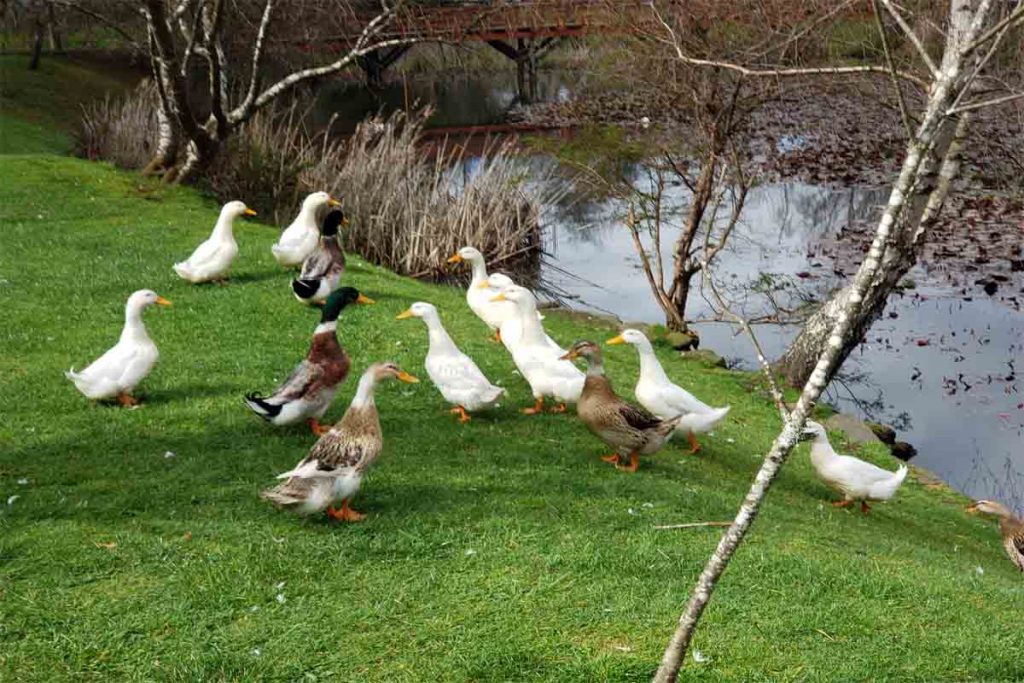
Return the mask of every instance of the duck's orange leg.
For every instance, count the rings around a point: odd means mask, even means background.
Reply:
[[[601,457],[601,460],[605,462],[617,465],[620,460],[620,455],[617,453],[615,453],[610,455]]]
[[[521,409],[521,413],[528,415],[535,415],[541,413],[543,409],[543,398],[537,398],[533,407]]]
[[[364,519],[367,515],[357,512],[348,506],[348,499],[342,500],[342,506],[339,510],[331,506],[327,508],[326,513],[329,517],[338,521],[351,522],[357,522]]]
[[[119,404],[123,406],[134,406],[139,404],[138,400],[126,392],[121,392],[123,393],[118,394],[116,398]]]
[[[853,500],[844,500],[838,501],[834,501],[830,504],[835,507],[846,508],[853,504]]]
[[[689,454],[693,455],[697,453],[701,450],[701,446],[697,440],[693,432],[688,432],[688,439],[691,449],[689,452]]]
[[[865,515],[867,515],[871,509],[867,502],[862,500],[860,504],[861,512]]]
[[[563,402],[552,408],[550,410],[551,413],[563,413],[567,411],[567,405]]]
[[[496,329],[493,336],[490,340],[498,343],[502,343],[502,339],[500,329]]]
[[[321,425],[316,418],[309,418],[307,421],[308,426],[315,435],[321,436],[331,430],[331,425]]]
[[[639,464],[639,456],[636,452],[630,454],[630,462],[627,466],[620,463],[616,463],[616,468],[622,471],[633,473],[637,471]]]
[[[450,413],[459,415],[459,421],[464,424],[470,421],[471,417],[468,415],[463,406],[459,405],[454,407],[450,410]]]

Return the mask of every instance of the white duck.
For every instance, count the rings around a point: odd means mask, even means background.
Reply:
[[[522,324],[518,308],[512,301],[498,302],[489,302],[490,310],[493,316],[500,321],[498,329],[498,337],[510,354],[522,336]],[[497,294],[510,287],[516,286],[514,281],[506,275],[501,273],[492,273],[479,287],[488,291],[491,299]],[[542,321],[545,317],[538,312],[537,319]]]
[[[805,425],[804,436],[813,439],[810,455],[811,463],[820,479],[829,486],[844,496],[843,500],[831,503],[838,507],[847,507],[856,501],[860,501],[862,513],[867,514],[870,508],[867,501],[886,501],[892,498],[903,482],[908,472],[907,466],[900,466],[896,472],[892,472],[851,456],[837,454],[830,445],[825,429],[821,424],[808,420]]]
[[[536,404],[530,408],[523,409],[523,413],[531,415],[542,411],[544,396],[550,396],[561,403],[553,412],[564,412],[566,403],[578,403],[586,377],[571,361],[561,359],[567,352],[547,335],[537,315],[536,301],[532,293],[523,287],[513,286],[507,288],[491,300],[495,302],[511,301],[517,305],[523,333],[512,351],[513,360],[520,372],[530,385]]]
[[[139,402],[131,394],[140,381],[147,376],[159,358],[158,349],[147,333],[142,321],[142,311],[150,305],[171,306],[170,302],[150,290],[138,290],[128,298],[125,309],[125,323],[119,341],[99,358],[79,373],[72,368],[64,374],[84,396],[93,400],[116,398],[121,405],[135,405]]]
[[[282,233],[277,243],[271,247],[275,258],[280,264],[289,267],[300,266],[303,262],[316,248],[319,243],[320,235],[318,213],[323,206],[340,206],[340,202],[332,197],[326,192],[316,192],[306,196],[299,213],[293,221]]]
[[[469,356],[459,350],[445,329],[435,306],[425,302],[416,302],[406,311],[398,315],[397,320],[413,317],[422,319],[428,330],[428,350],[425,361],[425,368],[432,381],[446,400],[454,406],[451,412],[459,415],[460,422],[465,423],[471,419],[466,413],[494,407],[505,393],[503,388],[493,385]]]
[[[640,373],[634,392],[637,402],[661,419],[669,419],[678,415],[684,415],[675,432],[687,435],[693,455],[701,449],[695,435],[709,432],[723,420],[730,411],[730,407],[712,408],[670,380],[656,356],[649,339],[637,329],[626,329],[618,336],[606,341],[611,345],[629,343],[637,349],[640,363]]]
[[[209,238],[200,244],[186,261],[174,264],[173,268],[180,277],[192,283],[200,283],[223,280],[227,275],[233,261],[238,252],[238,246],[233,234],[234,219],[244,215],[252,216],[257,214],[240,201],[232,201],[223,206],[217,221]]]
[[[465,246],[447,260],[448,264],[468,263],[472,271],[471,281],[466,292],[467,303],[471,309],[495,334],[495,339],[500,341],[500,326],[504,318],[503,309],[494,305],[493,299],[495,292],[490,291],[487,284],[488,274],[483,254],[476,248],[469,246]]]

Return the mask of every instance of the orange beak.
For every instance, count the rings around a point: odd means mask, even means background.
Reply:
[[[461,263],[464,259],[457,253],[452,256],[448,258],[446,262],[449,264],[456,264]]]
[[[606,344],[611,345],[617,345],[625,343],[625,341],[621,334],[606,341]]]
[[[503,292],[501,293],[489,300],[492,302],[497,302],[508,301],[508,300]]]
[[[332,197],[329,197],[328,202],[328,206],[334,207],[338,207],[341,206],[341,201]]]
[[[410,308],[396,316],[396,320],[400,320],[409,318],[414,316],[413,312]]]
[[[167,307],[172,306],[172,302],[162,297],[158,296],[155,302],[158,305]]]
[[[244,215],[249,216],[254,216],[258,215],[256,211],[252,209],[248,208],[246,208],[243,213]]]
[[[419,379],[405,371],[401,371],[397,377],[400,381],[408,383],[419,383]]]
[[[360,304],[374,304],[375,301],[364,295],[360,293],[357,298],[356,302]]]

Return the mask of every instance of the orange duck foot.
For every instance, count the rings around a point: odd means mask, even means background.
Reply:
[[[453,414],[459,414],[459,421],[464,424],[471,421],[471,417],[470,417],[462,406],[454,406],[449,412]]]
[[[861,511],[864,515],[868,514],[871,508],[870,507],[866,501],[861,501],[860,506]]]
[[[605,456],[601,457],[602,461],[613,464],[618,464],[620,460],[620,457],[618,453]]]
[[[627,465],[623,465],[620,463],[616,463],[616,468],[622,471],[633,473],[637,471],[639,464],[639,459],[638,455],[634,453],[630,455],[630,463]]]
[[[854,502],[851,500],[843,500],[839,501],[834,501],[830,504],[835,507],[844,508],[849,507]]]
[[[309,418],[307,421],[308,426],[315,435],[320,436],[324,435],[331,429],[331,425],[321,425],[316,418]]]
[[[691,447],[689,454],[694,455],[698,453],[701,449],[701,446],[692,432],[688,432],[688,440]]]
[[[122,393],[118,394],[116,398],[118,403],[123,406],[134,406],[139,404],[139,401],[128,393]]]
[[[538,398],[533,407],[521,409],[521,413],[527,415],[535,415],[541,413],[543,410],[543,398]]]
[[[347,500],[342,502],[342,506],[339,510],[330,505],[325,512],[330,517],[338,521],[351,522],[360,522],[367,516],[352,509],[348,505]]]
[[[550,413],[563,413],[567,411],[567,406],[565,403],[561,403],[556,406],[550,409]]]

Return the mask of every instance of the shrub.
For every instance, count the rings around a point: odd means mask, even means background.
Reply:
[[[104,99],[84,106],[80,124],[75,133],[76,153],[86,158],[107,160],[122,168],[131,169],[142,169],[153,155],[152,143],[157,139],[156,109],[158,96],[153,82],[147,79],[125,97]]]

